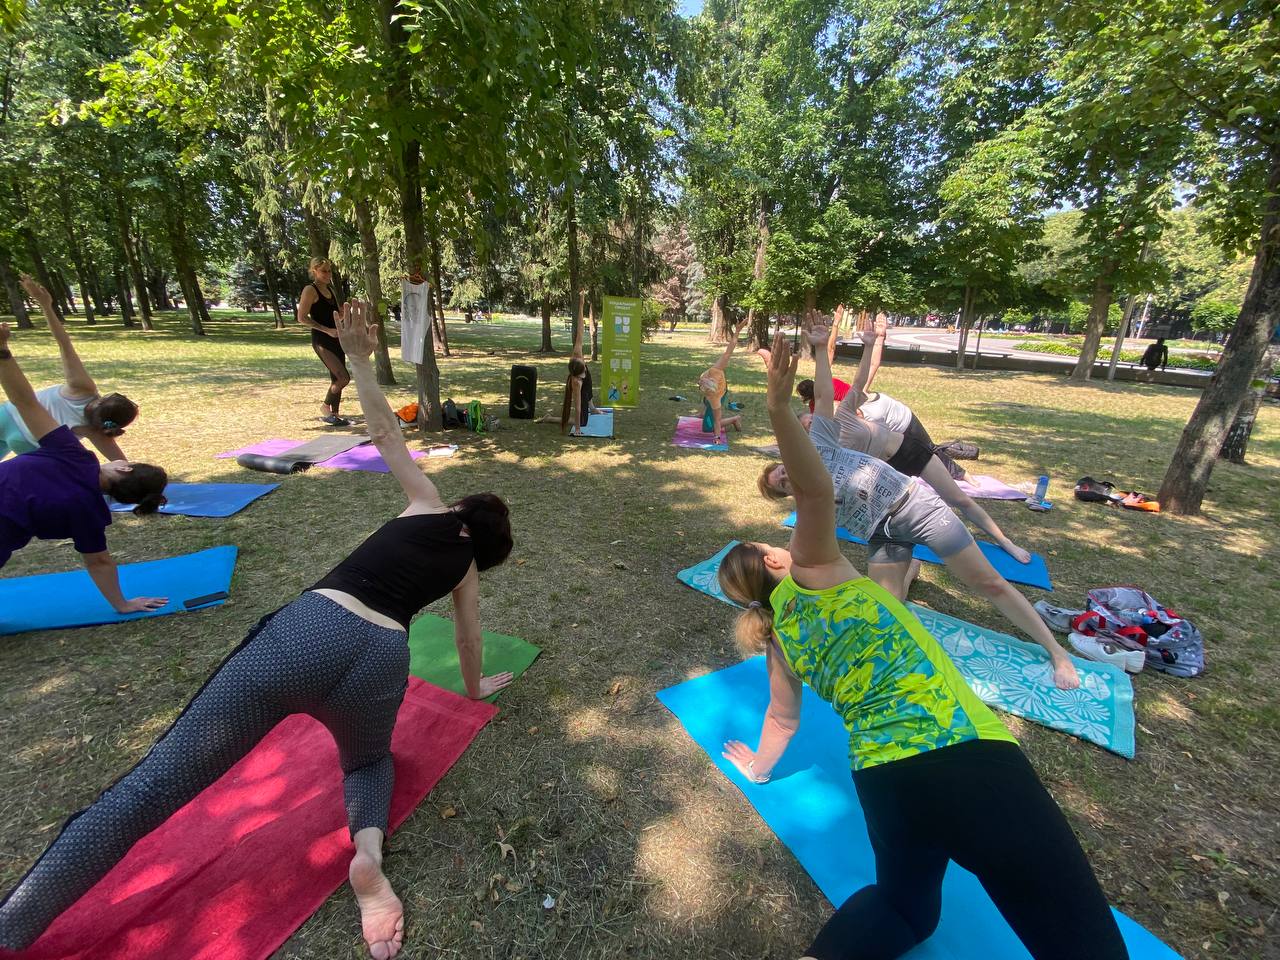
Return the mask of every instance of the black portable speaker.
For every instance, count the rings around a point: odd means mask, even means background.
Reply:
[[[537,378],[537,368],[530,365],[517,364],[512,366],[508,414],[510,419],[534,419],[535,409]]]

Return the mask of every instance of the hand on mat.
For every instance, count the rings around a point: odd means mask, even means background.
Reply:
[[[366,358],[370,356],[377,345],[378,326],[375,321],[377,313],[368,301],[354,300],[344,304],[335,316],[335,323],[341,345],[348,354],[357,357]]]
[[[790,344],[780,329],[776,335],[771,349],[768,370],[767,404],[772,409],[788,408],[793,390],[795,376],[800,356],[792,356]]]
[[[805,341],[814,347],[825,347],[830,337],[830,329],[824,325],[816,325],[808,330],[805,335]]]
[[[479,693],[472,699],[484,699],[506,688],[515,679],[512,672],[504,672],[499,674],[488,676],[482,676],[479,685]]]
[[[722,756],[733,763],[748,780],[753,782],[757,779],[747,767],[755,759],[755,752],[749,748],[741,741],[731,740],[724,742]]]
[[[1067,690],[1077,689],[1080,685],[1081,681],[1076,667],[1068,656],[1060,660],[1055,660],[1053,664],[1053,676],[1055,685],[1058,689]]]
[[[125,614],[159,609],[167,605],[168,597],[137,597],[135,598],[127,599],[121,607],[116,609],[118,613]]]

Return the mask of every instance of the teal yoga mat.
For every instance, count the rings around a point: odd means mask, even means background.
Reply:
[[[166,606],[156,611],[121,615],[112,609],[84,570],[0,579],[0,636],[28,631],[107,624],[184,612],[184,601],[229,590],[238,550],[233,546],[220,546],[190,554],[158,560],[121,565],[118,569],[122,591],[125,596],[166,596],[170,600]],[[219,604],[224,600],[215,600],[198,608]]]
[[[738,787],[766,823],[794,855],[832,904],[841,904],[858,889],[874,881],[874,859],[849,770],[847,733],[835,712],[809,689],[804,688],[800,729],[767,785],[749,784],[720,753],[724,741],[738,738],[751,745],[756,742],[769,694],[763,657],[757,657],[660,691],[657,696],[728,779]],[[1012,932],[973,875],[951,863],[944,882],[942,918],[934,935],[904,956],[908,960],[1030,960],[1030,956]],[[1133,960],[1179,960],[1178,954],[1137,923],[1117,911],[1116,917]]]
[[[1131,760],[1135,753],[1135,724],[1132,683],[1123,671],[1112,665],[1072,657],[1081,678],[1081,687],[1068,692],[1053,686],[1049,661],[1039,646],[909,602],[908,606],[951,657],[975,693],[990,706],[1093,743]],[[722,602],[734,604],[720,589],[717,574],[722,558],[738,541],[733,541],[715,556],[677,573],[681,582]]]
[[[602,409],[600,413],[589,415],[588,423],[580,429],[580,436],[598,438],[611,438],[614,434],[614,411],[610,409]]]
[[[1030,561],[1026,564],[1020,563],[1002,549],[994,544],[979,540],[978,547],[992,565],[1007,581],[1024,584],[1049,591],[1053,588],[1046,562],[1040,555],[1032,553]],[[933,551],[924,545],[916,545],[912,555],[923,562],[942,564],[942,559]],[[845,528],[839,527],[836,534],[839,539],[865,545],[867,541],[853,534]],[[783,525],[790,528],[795,526],[796,515],[793,511],[783,521]]]
[[[168,502],[159,509],[159,513],[209,518],[220,518],[234,515],[257,499],[276,489],[280,483],[259,484],[247,483],[184,483],[170,482],[165,488],[164,493]],[[107,498],[108,505],[112,512],[132,512],[134,504],[123,504]]]

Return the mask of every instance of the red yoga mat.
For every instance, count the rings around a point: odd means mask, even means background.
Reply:
[[[348,833],[336,746],[326,729],[310,717],[295,714],[276,727],[248,756],[151,834],[139,841],[118,865],[48,929],[33,946],[17,954],[0,949],[0,956],[45,960],[262,960],[279,947],[345,880],[353,850]],[[395,786],[390,813],[390,829],[401,824],[460,756],[498,709],[441,689],[411,676],[393,736]]]

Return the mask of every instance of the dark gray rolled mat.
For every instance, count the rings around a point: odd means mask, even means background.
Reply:
[[[254,453],[244,453],[237,457],[237,464],[245,468],[278,474],[287,474],[303,470],[314,464],[331,458],[370,441],[367,436],[335,435],[321,437],[274,455]]]

